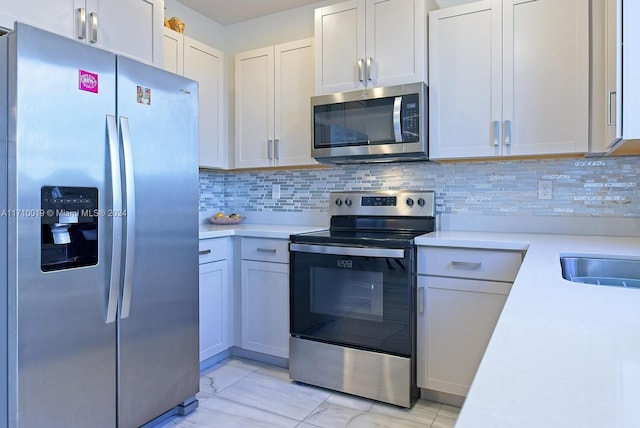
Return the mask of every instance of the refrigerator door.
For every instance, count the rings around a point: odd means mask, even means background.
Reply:
[[[105,216],[92,216],[93,211],[81,213],[78,207],[88,201],[102,210],[111,209],[111,190],[104,181],[110,174],[106,125],[106,115],[115,115],[115,55],[25,25],[17,24],[17,31],[8,36],[8,117],[7,236],[9,426],[30,427],[60,426],[69,427],[114,427],[116,408],[116,322],[107,323],[111,254],[112,222]],[[60,210],[40,211],[48,204],[59,204]],[[52,232],[57,228],[58,239]]]
[[[119,348],[118,418],[120,427],[137,427],[193,397],[199,390],[198,333],[198,193],[197,110],[198,90],[197,83],[167,72],[118,56],[118,116],[123,147],[125,168],[126,236],[124,278],[119,321]]]

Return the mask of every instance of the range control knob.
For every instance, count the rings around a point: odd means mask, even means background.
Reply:
[[[407,198],[406,203],[409,207],[413,207],[414,203],[414,200],[411,198]]]
[[[351,199],[347,198],[346,198],[344,202],[346,206],[350,207],[352,204],[352,203]]]
[[[424,207],[425,205],[425,200],[423,198],[419,198],[417,202],[420,207]]]
[[[335,203],[337,206],[341,206],[342,204],[342,200],[339,198],[338,197],[335,201]]]

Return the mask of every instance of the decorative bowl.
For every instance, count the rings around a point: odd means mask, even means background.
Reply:
[[[237,217],[228,217],[224,216],[226,217],[210,217],[208,218],[211,223],[221,225],[238,224],[245,220],[247,218],[243,216]]]

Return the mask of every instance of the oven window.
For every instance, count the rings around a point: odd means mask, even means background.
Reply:
[[[383,274],[379,272],[358,272],[320,267],[313,267],[311,271],[311,311],[318,314],[379,322],[383,322]]]
[[[351,256],[298,252],[292,251],[290,262],[290,319],[291,333],[299,337],[341,345],[405,356],[411,353],[414,327],[415,295],[414,254],[408,250],[403,258]]]

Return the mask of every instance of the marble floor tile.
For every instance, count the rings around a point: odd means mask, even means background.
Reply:
[[[431,426],[433,428],[454,428],[460,409],[452,406],[442,405],[442,407],[438,413],[435,420]]]
[[[412,409],[406,409],[346,394],[291,381],[286,369],[239,358],[232,358],[222,362],[202,373],[201,378],[200,405],[194,412],[184,417],[176,416],[160,424],[158,428],[232,428],[236,427],[281,428],[374,428],[453,428],[459,412],[458,408],[419,399]]]
[[[202,373],[200,379],[200,393],[196,396],[200,400],[205,399],[210,396],[214,395],[243,378],[263,367],[263,365],[259,363],[247,360],[239,359],[228,359],[221,362]]]
[[[328,391],[299,384],[263,373],[254,372],[218,393],[217,396],[285,416],[301,421],[330,396]]]
[[[358,410],[366,411],[370,410],[373,404],[372,400],[338,392],[333,392],[328,399],[324,402]]]
[[[418,400],[411,409],[403,408],[387,404],[377,402],[373,404],[370,411],[373,413],[385,415],[391,417],[408,420],[421,423],[428,426],[433,423],[440,411],[442,406],[441,404],[424,400]]]
[[[191,414],[184,418],[174,418],[175,425],[163,425],[162,428],[245,428],[249,427],[266,428],[295,428],[299,423],[299,421],[256,408],[217,397],[211,397],[205,401],[202,405]]]

